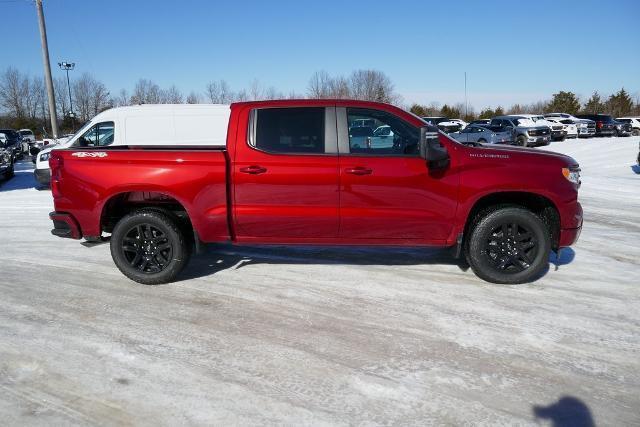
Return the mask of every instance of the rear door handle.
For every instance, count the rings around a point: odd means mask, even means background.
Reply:
[[[255,165],[251,165],[253,166],[243,167],[245,168],[240,168],[240,172],[250,174],[261,174],[267,172],[267,168]]]
[[[355,167],[353,168],[347,168],[345,171],[346,173],[356,175],[369,175],[373,173],[372,169],[363,167]]]

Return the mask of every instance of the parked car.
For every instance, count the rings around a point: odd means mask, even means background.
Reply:
[[[491,121],[491,119],[477,119],[472,121],[468,124],[486,125],[489,125]]]
[[[631,124],[632,130],[632,135],[635,136],[639,136],[640,134],[640,117],[623,117],[619,118],[616,118],[615,121]]]
[[[592,120],[586,119],[582,119],[566,113],[549,113],[544,115],[545,118],[553,118],[565,120],[569,120],[576,124],[578,133],[578,137],[582,138],[586,138],[595,136],[596,132],[596,122]]]
[[[570,119],[564,118],[546,118],[546,120],[554,125],[558,125],[563,126],[564,133],[566,138],[578,138],[578,125]]]
[[[5,149],[11,149],[12,153],[14,159],[22,158],[22,145],[21,138],[18,132],[14,130],[10,129],[0,129],[0,133],[4,134],[7,141],[5,144]]]
[[[595,136],[612,136],[616,135],[617,131],[615,126],[615,122],[612,117],[613,116],[602,114],[580,114],[576,116],[579,118],[593,120],[595,123]]]
[[[446,117],[422,117],[423,120],[429,124],[435,126],[443,132],[448,133],[459,131],[461,129],[465,127],[462,125],[467,123],[459,119],[450,119]]]
[[[633,131],[632,124],[630,123],[614,120],[615,129],[616,131],[615,135],[619,137],[631,136]]]
[[[235,103],[229,107],[213,106],[189,111],[183,107],[151,106],[120,107],[102,112],[91,120],[89,129],[109,125],[116,131],[112,146],[86,146],[81,133],[72,139],[70,148],[53,150],[50,156],[53,235],[97,242],[108,232],[113,261],[125,276],[140,283],[155,284],[172,281],[187,264],[192,248],[197,251],[204,242],[231,242],[237,244],[286,244],[448,246],[465,255],[473,271],[484,280],[500,283],[520,283],[535,280],[548,266],[550,251],[571,245],[578,239],[582,224],[582,209],[578,201],[579,165],[571,158],[561,154],[485,144],[465,147],[408,112],[387,104],[346,100],[283,100]],[[376,129],[388,125],[395,136],[393,147],[355,148],[347,125],[357,119],[373,119]],[[178,127],[202,122],[202,129],[185,134]],[[155,136],[162,136],[169,146],[158,146]]]
[[[484,126],[471,124],[459,131],[449,134],[449,136],[462,143],[478,143],[501,144],[512,144],[512,131],[502,127],[486,125]]]
[[[11,178],[14,174],[14,157],[13,148],[8,148],[8,139],[5,133],[0,133],[0,178],[5,179]]]
[[[551,129],[545,125],[539,125],[529,118],[519,115],[506,115],[492,118],[491,125],[504,128],[503,129],[512,131],[512,139],[516,145],[533,147],[543,145],[548,145],[551,140]]]
[[[29,129],[21,129],[17,131],[20,135],[22,140],[22,148],[23,154],[29,154],[30,148],[35,142],[36,139],[34,133]]]
[[[554,141],[563,141],[566,137],[566,133],[564,129],[564,125],[548,121],[543,115],[529,114],[520,114],[520,116],[530,119],[537,124],[547,126],[551,129],[551,139]]]

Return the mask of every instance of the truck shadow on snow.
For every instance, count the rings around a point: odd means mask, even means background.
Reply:
[[[193,256],[189,264],[179,277],[179,281],[205,277],[227,269],[238,269],[255,264],[339,265],[378,266],[452,265],[458,267],[462,272],[467,272],[470,268],[464,259],[455,259],[450,248],[414,248],[380,247],[372,248],[350,247],[285,246],[236,246],[220,244],[212,244],[205,247],[205,251],[201,254]],[[561,266],[571,263],[575,257],[575,252],[568,247],[562,251],[559,258],[552,252],[549,261],[556,269]],[[548,273],[549,267],[536,280]]]
[[[572,396],[563,396],[556,402],[545,406],[541,405],[537,405],[533,406],[532,411],[536,421],[545,420],[549,421],[553,427],[594,427],[595,425],[590,409],[582,400]]]

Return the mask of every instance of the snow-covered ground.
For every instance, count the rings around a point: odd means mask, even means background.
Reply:
[[[593,419],[599,425],[640,425],[640,175],[633,170],[640,137],[596,139],[554,143],[549,149],[572,155],[582,166],[583,184],[580,197],[586,214],[579,243],[551,265],[547,274],[536,283],[518,286],[491,285],[460,269],[444,250],[242,248],[215,247],[193,260],[180,282],[151,288],[130,282],[113,266],[107,245],[89,247],[51,236],[47,214],[52,208],[50,191],[34,189],[30,163],[23,163],[15,178],[0,185],[0,415],[4,425],[63,425],[288,424],[292,425],[361,424],[548,424],[567,416],[574,421]]]

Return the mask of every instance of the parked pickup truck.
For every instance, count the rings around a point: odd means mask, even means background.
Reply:
[[[106,114],[115,111],[107,120],[114,130],[114,143],[104,146],[87,144],[78,133],[69,148],[52,150],[49,162],[55,211],[50,214],[54,235],[96,242],[109,239],[113,261],[126,276],[145,285],[171,282],[187,264],[191,252],[210,242],[232,242],[237,244],[431,246],[452,247],[456,256],[464,255],[474,272],[484,280],[499,283],[520,283],[535,280],[547,269],[550,251],[574,244],[582,227],[582,209],[578,200],[579,166],[571,157],[527,148],[458,143],[412,114],[387,104],[344,100],[285,100],[236,103],[226,107],[228,122],[224,127],[218,117],[209,127],[210,134],[226,134],[224,145],[190,145],[155,146],[126,139],[134,134],[127,127],[142,107],[123,107],[98,114],[88,126],[101,126]],[[393,142],[373,146],[349,137],[349,124],[362,120],[374,120],[368,127],[390,126]],[[188,120],[165,112],[163,116],[143,120],[149,126]],[[155,129],[148,129],[147,134],[156,135]]]

